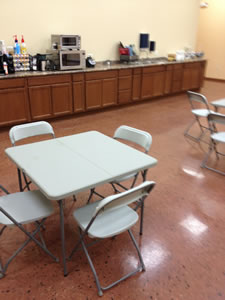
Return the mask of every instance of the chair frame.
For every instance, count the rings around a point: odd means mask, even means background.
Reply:
[[[55,134],[53,129],[51,125],[48,122],[44,121],[38,121],[40,122],[35,122],[18,125],[14,126],[10,129],[9,134],[10,140],[13,146],[16,146],[16,143],[21,140],[31,137],[43,135],[52,135],[53,138],[55,138]],[[30,187],[31,181],[29,181],[24,173],[18,168],[17,169],[19,186],[19,190],[22,192],[26,189],[30,191]],[[24,185],[23,183],[23,179],[25,183]]]
[[[98,276],[90,256],[88,252],[87,247],[85,242],[85,238],[88,234],[90,228],[98,216],[106,211],[108,206],[112,205],[112,209],[116,207],[113,206],[113,202],[118,201],[122,201],[124,206],[135,202],[139,199],[140,203],[144,201],[154,187],[155,182],[150,182],[146,181],[138,186],[134,188],[116,195],[108,197],[98,202],[99,204],[96,209],[95,213],[90,220],[86,228],[82,230],[78,223],[79,230],[79,234],[80,238],[79,240],[73,249],[68,259],[71,260],[72,256],[78,249],[81,244],[90,266],[95,279],[98,291],[98,295],[101,296],[103,295],[103,291],[108,290],[122,281],[132,276],[141,271],[145,271],[145,267],[143,259],[140,250],[132,232],[130,228],[124,230],[118,233],[119,234],[125,231],[127,231],[136,250],[138,255],[140,265],[136,269],[129,273],[112,283],[105,287],[101,286]],[[130,201],[125,198],[130,196],[131,200]],[[118,205],[121,206],[121,204]]]
[[[185,137],[188,137],[197,142],[199,142],[201,141],[208,144],[208,142],[207,142],[202,139],[205,134],[207,131],[208,129],[210,132],[210,128],[202,124],[200,118],[205,118],[202,116],[200,116],[194,113],[193,112],[193,110],[196,110],[196,108],[193,103],[193,101],[204,104],[206,108],[203,110],[208,110],[208,114],[209,114],[213,111],[210,110],[208,102],[206,97],[203,95],[202,94],[191,91],[187,91],[188,98],[192,109],[192,114],[194,115],[195,118],[187,128],[185,129],[184,134]],[[198,123],[201,131],[199,136],[197,137],[194,136],[189,133],[190,130],[195,123]]]
[[[16,225],[28,238],[13,254],[9,257],[4,265],[3,265],[0,260],[0,279],[4,277],[8,268],[9,265],[14,259],[26,246],[30,241],[33,241],[46,253],[54,260],[57,262],[59,261],[48,249],[46,246],[45,242],[40,230],[44,226],[44,222],[45,222],[47,218],[46,217],[39,221],[31,222],[35,223],[36,227],[32,232],[28,232],[22,224],[17,222],[7,211],[0,206],[0,213],[3,213],[13,224],[9,226]],[[3,226],[0,231],[0,236],[2,235],[5,230],[8,226],[9,225],[3,225]],[[1,189],[8,195],[10,194],[4,187],[0,186]],[[39,234],[41,242],[34,237],[37,233]]]
[[[216,124],[221,124],[225,125],[225,115],[214,113],[212,113],[208,115],[208,120],[209,126],[211,133],[211,141],[209,145],[208,151],[205,156],[201,164],[202,169],[203,168],[206,168],[210,170],[218,173],[222,175],[225,175],[225,172],[223,172],[217,169],[207,166],[208,160],[213,151],[215,152],[217,160],[218,158],[219,160],[219,155],[224,156],[225,156],[225,153],[222,153],[217,150],[217,143],[221,143],[219,141],[215,141],[212,136],[214,133],[218,133],[218,131],[216,127]]]

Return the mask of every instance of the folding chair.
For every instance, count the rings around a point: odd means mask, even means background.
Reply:
[[[201,167],[214,171],[220,174],[225,175],[225,172],[223,172],[217,169],[210,167],[207,165],[209,157],[213,151],[215,152],[217,159],[219,159],[219,155],[225,156],[225,153],[218,151],[217,146],[220,143],[225,144],[225,131],[220,131],[216,128],[218,124],[225,125],[225,115],[213,113],[212,113],[208,115],[209,128],[210,126],[211,133],[210,138],[211,136],[211,141],[209,147],[208,152],[205,156],[202,162]]]
[[[203,140],[202,139],[209,127],[205,126],[201,121],[201,117],[206,119],[210,113],[214,113],[209,108],[208,102],[205,96],[199,93],[194,92],[190,91],[187,91],[188,99],[189,99],[192,110],[191,111],[195,117],[191,124],[188,126],[184,133],[184,136],[188,137],[198,142],[202,141],[206,142]],[[199,136],[197,137],[194,136],[189,133],[191,128],[197,122],[198,124],[201,132]],[[199,104],[201,105],[201,108],[199,108]]]
[[[12,144],[14,147],[18,141],[31,137],[42,135],[51,135],[55,139],[55,135],[52,127],[48,122],[42,121],[38,121],[40,122],[36,122],[19,125],[12,127],[9,132],[9,136]],[[22,193],[25,189],[30,190],[30,187],[31,181],[29,181],[24,173],[21,174],[21,170],[17,168],[18,174],[19,189]],[[23,184],[22,179],[22,175],[24,179],[25,185]]]
[[[141,146],[141,147],[145,153],[148,153],[150,149],[152,142],[152,137],[148,132],[144,131],[124,125],[123,125],[116,129],[113,138],[118,140],[131,142],[136,145]],[[133,188],[136,182],[139,175],[139,173],[142,177],[142,180],[145,181],[146,179],[148,169],[137,173],[133,173],[127,176],[120,177],[113,181],[111,184],[113,188],[115,193],[121,192],[116,188],[118,187],[122,188],[124,190],[128,190],[129,188]],[[142,202],[141,209],[140,231],[140,234],[144,233],[143,232],[143,222],[144,206],[144,202]],[[124,182],[129,180],[132,179],[132,181],[129,187],[124,186]]]
[[[128,205],[139,200],[143,202],[155,185],[155,182],[144,181],[145,182],[129,190],[119,194],[115,194],[104,199],[84,206],[74,211],[73,215],[78,225],[80,234],[80,239],[74,248],[69,258],[70,259],[81,244],[89,263],[95,279],[99,296],[103,296],[103,291],[112,287],[131,276],[146,269],[141,254],[140,250],[131,231],[131,227],[135,225],[139,217],[135,210]],[[107,286],[105,287],[101,286],[95,269],[92,261],[88,253],[85,241],[85,236],[87,235],[91,238],[104,239],[116,236],[128,230],[129,235],[138,254],[140,265],[133,271]]]
[[[12,261],[24,248],[30,241],[34,241],[44,251],[49,255],[56,261],[58,260],[47,248],[40,230],[44,223],[47,217],[53,213],[53,207],[50,200],[48,200],[40,191],[34,190],[36,191],[18,192],[20,193],[9,194],[7,191],[6,195],[0,197],[0,222],[3,226],[0,231],[0,237],[6,228],[14,225],[18,227],[28,238],[11,256],[4,265],[0,261],[0,278],[4,277],[5,274],[9,265]],[[28,232],[23,225],[24,224],[33,223],[37,226],[32,232]],[[34,237],[38,232],[41,242]]]

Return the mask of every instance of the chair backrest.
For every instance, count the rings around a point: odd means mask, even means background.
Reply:
[[[225,125],[225,115],[217,113],[210,113],[208,116],[208,120],[209,124],[210,124],[214,123],[212,124],[218,123],[216,124],[221,124]]]
[[[146,153],[148,152],[151,146],[152,142],[152,137],[148,132],[144,131],[134,128],[125,125],[121,125],[123,126],[118,127],[115,132],[113,138],[118,139],[120,139],[132,142],[144,148]]]
[[[105,211],[115,209],[124,206],[128,205],[140,199],[146,198],[155,185],[155,182],[151,181],[146,181],[141,184],[140,185],[129,190],[121,193],[110,196],[107,197],[100,201],[95,211],[94,217],[101,211]]]
[[[205,109],[208,109],[210,111],[209,105],[206,97],[203,95],[202,94],[191,91],[187,91],[188,98],[190,102],[192,109],[196,109],[195,102],[203,104],[205,107]]]
[[[48,122],[44,121],[38,121],[40,122],[26,123],[28,124],[17,125],[11,128],[9,132],[9,136],[12,144],[14,146],[16,145],[14,144],[20,140],[30,137],[49,134],[55,137],[54,131],[52,127]]]

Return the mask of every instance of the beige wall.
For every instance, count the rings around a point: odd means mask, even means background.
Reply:
[[[225,0],[209,0],[208,3],[209,4],[208,8],[201,9],[200,11],[199,28],[197,42],[197,50],[203,50],[208,61],[207,69],[206,73],[206,77],[225,80],[225,18]]]
[[[37,1],[23,0],[11,0],[9,1],[1,1],[0,39],[4,39],[7,45],[13,45],[13,35],[16,34],[20,35],[24,34],[28,50],[32,54],[45,52],[50,46],[50,36],[52,33],[57,34],[80,34],[82,37],[82,49],[86,49],[86,53],[93,53],[97,60],[112,59],[118,59],[117,46],[120,40],[126,45],[135,43],[138,48],[139,32],[149,32],[151,40],[156,40],[158,53],[160,55],[165,55],[188,46],[195,48],[196,35],[199,13],[199,0],[115,0],[111,1],[107,0],[41,0]]]

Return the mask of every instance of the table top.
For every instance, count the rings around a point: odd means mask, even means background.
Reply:
[[[221,99],[219,99],[211,102],[212,105],[216,107],[224,107],[225,109],[225,98]]]
[[[19,146],[7,148],[5,151],[7,155],[19,168],[25,172],[28,176],[47,197],[52,200],[59,200],[77,193],[111,181],[120,176],[125,176],[135,172],[153,167],[158,163],[156,159],[144,153],[124,144],[97,131],[91,131],[82,133]]]

